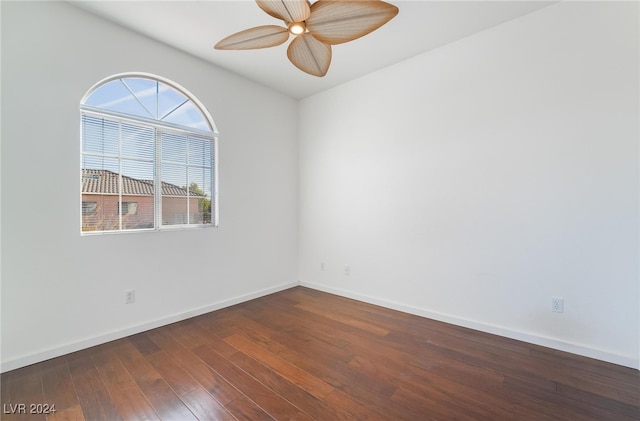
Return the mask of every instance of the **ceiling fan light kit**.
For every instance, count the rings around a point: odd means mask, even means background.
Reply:
[[[217,43],[214,48],[221,50],[242,50],[266,48],[283,44],[288,40],[290,34],[296,36],[287,49],[288,59],[299,69],[309,74],[320,77],[326,75],[331,62],[332,53],[331,46],[351,41],[373,32],[397,15],[398,7],[380,0],[318,0],[312,4],[306,0],[255,0],[259,7],[271,16],[284,21],[285,27],[274,25],[267,25],[251,28],[226,37]]]
[[[294,35],[299,35],[305,32],[306,32],[306,27],[305,22],[291,22],[293,23],[289,23],[288,29],[291,34]]]

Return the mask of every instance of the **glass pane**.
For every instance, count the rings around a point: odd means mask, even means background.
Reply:
[[[179,225],[188,224],[187,198],[183,197],[182,198],[176,197],[163,197],[162,208],[163,212],[162,221],[162,225]]]
[[[146,162],[122,159],[122,184],[123,188],[122,195],[122,230],[130,229],[153,228],[154,224],[154,166],[152,162]]]
[[[159,83],[158,88],[158,119],[163,120],[165,116],[170,113],[188,100],[188,98],[175,89],[163,83]]]
[[[119,179],[118,175],[119,167],[119,160],[115,158],[88,156],[82,156],[82,202],[95,203],[95,212],[90,214],[85,214],[85,205],[83,205],[82,231],[106,231],[119,229],[119,218],[117,205],[119,190]]]
[[[88,156],[82,156],[82,193],[107,194],[119,194],[119,189],[118,173],[119,169],[119,160],[116,158],[111,158]]]
[[[203,168],[189,168],[190,195],[189,202],[189,223],[194,224],[211,223],[211,171]]]
[[[213,147],[213,142],[209,139],[197,137],[189,137],[189,143],[188,147],[189,157],[189,165],[208,167],[211,167]]]
[[[138,100],[142,103],[144,107],[148,112],[150,117],[154,119],[158,118],[157,102],[158,82],[154,80],[142,78],[125,78],[123,81],[133,93]]]
[[[162,161],[164,162],[187,163],[187,136],[176,134],[163,132],[161,135],[162,155]]]
[[[122,123],[122,157],[128,157],[148,160],[152,161],[154,159],[155,151],[155,138],[154,129],[149,127],[139,126],[126,123]]]
[[[187,127],[199,129],[205,131],[212,131],[204,116],[200,110],[193,102],[189,101],[178,108],[163,118],[163,121]]]
[[[162,225],[169,225],[184,224],[188,223],[187,194],[186,185],[187,187],[187,168],[181,165],[163,164],[162,167]]]
[[[117,196],[108,196],[83,193],[82,198],[83,205],[82,224],[82,232],[119,230],[119,220],[117,214]],[[92,211],[85,211],[88,207]]]
[[[82,124],[82,149],[84,153],[89,153],[115,155],[119,154],[119,122],[89,115],[83,115]]]
[[[122,195],[153,195],[154,191],[153,183],[154,175],[154,167],[152,162],[146,162],[133,160],[123,159],[121,163],[122,167],[123,183]]]
[[[177,196],[187,196],[186,186],[187,186],[187,166],[162,163],[162,180],[163,184],[162,191],[162,195]]]
[[[156,116],[151,116],[129,91],[121,79],[116,79],[105,84],[96,89],[86,100],[84,104],[104,109],[146,118],[153,118]]]
[[[211,197],[211,170],[204,168],[196,168],[190,167],[188,172],[189,180],[190,194],[203,197]]]

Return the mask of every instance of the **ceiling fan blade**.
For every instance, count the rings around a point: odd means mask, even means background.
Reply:
[[[274,25],[266,25],[252,28],[233,34],[219,41],[213,48],[223,50],[244,50],[265,48],[280,45],[288,40],[289,34],[287,28]]]
[[[331,46],[317,40],[310,34],[307,33],[297,36],[290,44],[287,51],[287,56],[292,63],[301,70],[309,74],[320,77],[324,76],[327,72],[330,65],[332,55]]]
[[[398,14],[398,10],[396,6],[380,0],[349,0],[345,1],[333,0],[319,0],[311,6],[311,15],[306,21],[306,27],[310,33],[319,40],[325,43],[333,45],[351,41],[372,32],[386,23]]]
[[[296,22],[301,22],[307,19],[311,13],[309,4],[307,0],[256,0],[258,6],[268,14],[289,23]]]

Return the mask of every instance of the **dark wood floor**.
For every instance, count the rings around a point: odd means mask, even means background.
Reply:
[[[301,287],[295,288],[181,322],[7,373],[1,375],[3,420],[132,420],[136,419],[191,420],[395,420],[640,420],[640,371],[626,368],[397,312]],[[54,404],[57,412],[49,415],[29,414],[30,410],[41,411]],[[24,403],[27,414],[17,414]]]

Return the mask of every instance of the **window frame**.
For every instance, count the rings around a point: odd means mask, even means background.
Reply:
[[[96,83],[85,93],[80,102],[80,199],[82,203],[84,194],[82,186],[83,159],[86,155],[83,149],[84,141],[83,125],[84,115],[114,120],[123,123],[153,128],[155,138],[153,158],[154,176],[154,190],[153,197],[154,211],[152,228],[132,228],[128,229],[121,226],[114,230],[85,230],[83,222],[85,215],[83,206],[80,206],[81,212],[81,235],[118,234],[136,232],[156,232],[170,230],[188,230],[219,227],[218,180],[218,151],[219,133],[209,112],[202,102],[189,91],[172,80],[154,74],[139,72],[126,72],[112,75]],[[162,133],[179,133],[185,135],[191,135],[210,140],[212,144],[211,165],[210,169],[212,178],[210,204],[211,211],[208,223],[164,224],[162,216],[162,185],[161,168],[162,162],[160,138]],[[209,131],[151,118],[121,112],[85,104],[88,99],[100,88],[113,81],[128,78],[139,78],[161,83],[173,89],[183,96],[194,105],[201,114],[211,131]],[[120,191],[120,198],[117,203],[119,218],[125,215],[120,211],[121,203],[129,201]],[[187,195],[187,204],[192,199]],[[135,94],[131,92],[133,97],[137,100]],[[121,154],[118,159],[123,159]],[[187,163],[186,169],[190,168]]]

